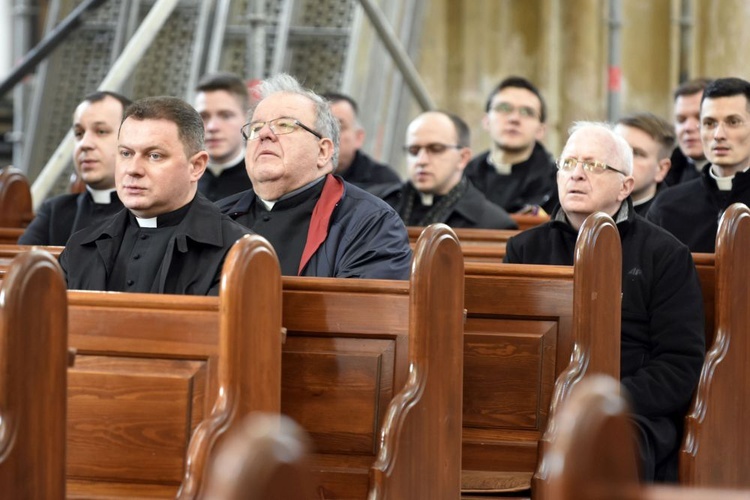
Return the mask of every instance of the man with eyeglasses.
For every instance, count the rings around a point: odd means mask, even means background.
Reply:
[[[407,154],[409,181],[388,186],[383,189],[382,195],[372,190],[397,210],[407,226],[426,226],[438,222],[459,228],[514,229],[518,227],[505,210],[489,202],[481,192],[463,177],[463,170],[471,157],[469,128],[463,120],[456,115],[439,111],[429,111],[421,114],[410,123],[407,130],[405,150]]]
[[[700,133],[703,150],[709,162],[703,169],[700,177],[667,189],[656,198],[647,215],[648,219],[672,233],[694,252],[711,253],[715,251],[715,243],[719,220],[727,207],[736,202],[750,205],[750,117],[750,82],[739,78],[723,78],[715,80],[705,88],[701,104],[700,119]]]
[[[555,183],[555,167],[554,160],[541,143],[546,131],[546,106],[540,92],[532,83],[522,77],[509,77],[498,84],[489,95],[485,109],[486,113],[482,121],[483,127],[488,131],[492,141],[489,150],[473,158],[466,167],[465,175],[489,200],[511,213],[535,213],[542,209],[549,213],[557,202]]]
[[[666,231],[652,224],[634,212],[630,196],[634,183],[632,175],[632,150],[624,138],[617,134],[609,124],[581,122],[574,125],[558,163],[557,181],[560,205],[553,213],[550,222],[523,232],[507,241],[505,262],[531,264],[572,265],[578,232],[584,220],[594,212],[603,212],[611,216],[617,224],[622,246],[621,381],[631,400],[633,412],[631,416],[639,435],[639,447],[643,478],[648,481],[676,481],[678,457],[684,418],[698,381],[705,353],[703,302],[696,270],[689,249]]]
[[[284,275],[397,279],[408,279],[412,256],[405,226],[396,212],[383,201],[332,174],[337,163],[339,140],[339,127],[327,101],[313,92],[304,88],[290,75],[279,74],[261,83],[259,89],[260,99],[252,110],[252,118],[241,130],[246,139],[246,167],[253,188],[217,202],[222,211],[238,222],[267,238],[276,250]]]

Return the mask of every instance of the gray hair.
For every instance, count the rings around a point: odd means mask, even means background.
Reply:
[[[633,169],[633,152],[631,147],[625,139],[614,131],[614,125],[607,122],[585,121],[574,121],[569,130],[569,137],[573,135],[574,133],[583,129],[592,128],[600,131],[608,135],[613,142],[614,150],[618,164],[613,166],[627,173],[627,175],[632,175]]]
[[[334,172],[338,166],[339,148],[339,136],[340,132],[338,120],[333,115],[328,101],[311,90],[303,87],[293,76],[285,73],[280,73],[261,82],[258,88],[260,99],[249,109],[249,117],[253,114],[259,102],[276,93],[286,93],[299,95],[308,99],[314,104],[316,117],[314,128],[322,137],[330,139],[333,143],[334,149],[331,160]]]

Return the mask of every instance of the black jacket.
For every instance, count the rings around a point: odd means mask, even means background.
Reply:
[[[617,225],[622,243],[622,310],[621,381],[631,398],[636,423],[649,443],[650,455],[646,464],[646,477],[652,478],[656,468],[675,466],[683,422],[699,377],[705,354],[703,300],[696,270],[689,249],[668,233],[635,214],[629,199],[619,211]],[[572,265],[577,233],[564,218],[562,210],[553,213],[552,221],[519,234],[507,242],[505,262],[516,263]]]
[[[670,168],[663,182],[668,186],[674,186],[691,180],[699,177],[700,173],[695,166],[682,152],[679,147],[675,147],[671,156],[671,164]]]
[[[431,223],[442,222],[453,228],[517,229],[517,224],[504,209],[488,201],[480,191],[470,183],[468,183],[467,190],[458,200],[444,219],[430,222]],[[385,201],[395,209],[403,219],[404,215],[404,209],[406,198],[415,190],[409,189],[410,183],[386,185],[380,192],[371,191]],[[406,225],[423,225],[416,221],[403,220]],[[414,203],[421,203],[418,195]]]
[[[554,160],[541,144],[537,142],[531,155],[526,161],[513,165],[509,175],[499,174],[494,167],[488,162],[489,150],[473,158],[465,169],[465,176],[486,196],[488,200],[503,208],[510,213],[515,213],[529,205],[539,205],[550,214],[558,201],[556,178],[557,169]]]
[[[198,193],[183,220],[179,223],[163,257],[160,274],[154,283],[153,293],[200,295],[218,295],[222,267],[226,254],[235,242],[250,231],[220,213],[214,204]],[[69,289],[94,290],[107,291],[107,282],[121,245],[128,219],[128,211],[124,209],[113,217],[72,235],[59,259],[65,275]]]
[[[360,151],[356,151],[355,156],[349,168],[342,172],[337,172],[344,180],[361,188],[366,189],[376,185],[396,183],[400,182],[399,176],[389,166],[375,162],[372,158]]]
[[[406,229],[398,214],[384,202],[373,195],[330,174],[326,178],[326,184],[336,188],[335,205],[328,209],[318,211],[320,224],[324,233],[322,241],[315,245],[315,249],[299,275],[306,276],[390,279],[409,280],[412,254]],[[245,215],[250,213],[257,198],[252,189],[217,202],[221,212],[242,223]],[[322,193],[331,193],[326,186]],[[276,248],[277,253],[283,252],[284,248]]]
[[[711,164],[706,164],[699,178],[671,187],[658,195],[649,209],[647,219],[667,230],[689,247],[692,252],[704,252],[711,253],[715,251],[715,243],[719,220],[725,210],[733,203],[740,202],[750,206],[750,171],[737,173],[734,178],[731,191],[720,191],[715,181],[709,174]]]
[[[112,191],[110,204],[96,204],[88,191],[78,194],[64,194],[46,200],[40,207],[31,223],[17,242],[24,245],[48,245],[63,246],[74,232],[83,229],[110,217],[119,212],[124,208],[116,193]]]
[[[216,201],[251,188],[251,182],[247,173],[245,161],[243,158],[239,163],[234,166],[224,169],[217,177],[207,168],[198,183],[198,191],[212,201]]]

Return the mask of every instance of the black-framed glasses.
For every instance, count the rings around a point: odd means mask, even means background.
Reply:
[[[572,172],[576,167],[580,163],[585,171],[597,174],[601,174],[608,170],[614,171],[623,175],[627,175],[626,173],[610,166],[605,163],[593,160],[581,160],[573,157],[559,158],[557,164],[558,169],[567,172]]]
[[[449,149],[460,149],[463,147],[459,145],[452,145],[440,143],[432,143],[424,145],[405,145],[404,150],[408,155],[413,157],[417,157],[422,149],[425,149],[429,154],[433,154],[437,155],[442,153]]]
[[[271,131],[276,135],[284,135],[289,134],[300,128],[304,129],[318,138],[322,140],[322,135],[302,123],[298,120],[290,117],[282,117],[271,120],[251,122],[246,124],[241,127],[241,133],[245,140],[254,140],[258,138],[263,127],[268,125]]]
[[[521,117],[530,118],[537,118],[538,116],[537,112],[532,107],[526,106],[519,106],[517,107],[512,104],[505,102],[501,102],[496,104],[492,108],[492,110],[503,115],[511,115],[516,109]]]

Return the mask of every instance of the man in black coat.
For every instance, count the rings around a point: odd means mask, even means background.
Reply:
[[[231,73],[220,72],[205,75],[199,82],[196,90],[195,107],[203,119],[205,131],[205,146],[209,156],[209,162],[206,171],[199,181],[198,190],[210,200],[215,201],[250,188],[251,184],[246,174],[244,142],[240,130],[245,121],[247,111],[249,107],[249,94],[245,82],[239,77]]]
[[[358,105],[352,97],[341,93],[328,92],[321,96],[330,102],[331,111],[338,121],[340,130],[339,151],[338,164],[335,173],[348,182],[366,190],[373,186],[400,182],[399,176],[389,166],[377,162],[361,150],[365,140],[365,131],[358,119]]]
[[[638,432],[643,476],[648,481],[676,481],[678,453],[681,441],[683,420],[698,381],[705,353],[703,302],[697,274],[689,249],[668,233],[634,213],[629,196],[633,187],[631,150],[627,143],[606,124],[585,122],[575,125],[559,161],[558,185],[560,205],[548,223],[526,231],[508,241],[505,261],[515,263],[573,265],[577,232],[587,216],[599,210],[615,219],[622,243],[622,279],[621,382],[632,403],[632,419]]]
[[[409,181],[385,187],[379,192],[371,190],[395,208],[407,226],[425,226],[435,223],[443,223],[457,228],[516,229],[517,225],[505,210],[487,200],[481,192],[464,178],[463,172],[471,157],[469,128],[463,120],[456,115],[439,111],[429,111],[421,114],[409,124],[406,136],[406,148],[409,176]]]
[[[74,146],[73,158],[76,170],[87,189],[81,194],[64,194],[46,200],[37,211],[34,219],[19,240],[19,244],[30,245],[52,245],[63,246],[74,232],[113,215],[124,208],[115,191],[114,171],[117,148],[117,133],[125,109],[131,102],[128,98],[113,92],[99,91],[89,95],[77,106],[73,116]]]
[[[129,107],[120,127],[115,178],[118,194],[126,208],[105,221],[73,234],[59,259],[70,289],[205,295],[217,295],[223,262],[234,241],[251,232],[220,213],[217,207],[197,191],[197,184],[206,167],[208,154],[203,147],[203,125],[200,116],[190,105],[175,97],[156,97],[140,100]]]
[[[498,84],[488,96],[482,123],[492,140],[489,150],[474,157],[466,167],[465,175],[489,200],[510,213],[525,212],[536,212],[540,207],[549,213],[558,201],[555,180],[556,170],[554,160],[541,143],[546,131],[546,107],[540,91],[529,81],[520,77],[509,77]]]
[[[704,167],[699,178],[671,187],[659,195],[649,210],[648,219],[672,233],[694,252],[714,253],[719,219],[728,206],[737,202],[750,205],[750,117],[750,82],[737,78],[723,78],[713,81],[704,91],[701,106],[701,138],[704,152],[710,163]]]

